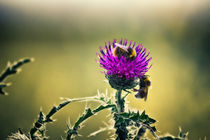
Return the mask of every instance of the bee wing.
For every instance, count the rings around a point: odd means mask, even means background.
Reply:
[[[144,99],[146,102],[148,93],[148,88],[146,88],[145,91],[145,95]]]
[[[119,47],[127,52],[129,51],[127,50],[128,48],[129,47],[122,45],[118,43],[115,43],[115,45]]]
[[[152,88],[152,86],[149,86],[150,91]]]

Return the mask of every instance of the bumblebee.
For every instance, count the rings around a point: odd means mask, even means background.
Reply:
[[[131,60],[134,60],[135,59],[137,55],[135,49],[133,49],[130,47],[126,46],[116,43],[115,44],[116,46],[113,51],[113,55],[116,57],[118,57],[125,56],[123,57],[127,58]]]
[[[140,78],[139,87],[141,88],[137,89],[135,89],[133,90],[138,92],[135,94],[136,99],[137,98],[141,98],[140,99],[144,98],[145,102],[147,100],[148,90],[151,85],[151,81],[149,80],[149,76],[145,75],[144,75]]]

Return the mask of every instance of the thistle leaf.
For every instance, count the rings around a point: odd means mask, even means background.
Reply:
[[[33,61],[35,59],[31,58],[24,58],[26,59],[21,59],[16,62],[15,61],[12,65],[9,61],[7,65],[7,66],[0,76],[0,94],[5,95],[7,95],[7,93],[2,89],[10,85],[9,83],[3,83],[4,80],[9,76],[17,73],[21,71],[20,67],[25,64]]]

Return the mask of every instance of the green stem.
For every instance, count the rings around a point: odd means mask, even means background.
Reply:
[[[125,99],[121,98],[122,90],[118,90],[116,94],[116,98],[115,96],[116,100],[116,102],[118,110],[118,113],[124,112],[124,100]]]
[[[125,108],[125,104],[124,106],[125,101],[124,98],[121,97],[122,91],[123,90],[118,90],[116,93],[116,97],[115,95],[116,100],[117,110],[118,112],[115,113],[115,128],[117,129],[116,132],[117,136],[116,140],[126,140],[127,138],[128,131],[126,127],[126,124],[123,122],[119,124],[120,123],[118,123],[121,118],[119,114],[123,112],[124,112]]]

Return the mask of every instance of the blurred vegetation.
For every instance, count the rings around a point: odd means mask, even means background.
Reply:
[[[32,65],[25,65],[24,72],[9,79],[14,85],[7,89],[11,96],[0,96],[0,110],[1,114],[0,125],[0,139],[4,139],[12,132],[16,132],[17,128],[21,128],[25,131],[29,131],[41,107],[46,111],[50,109],[52,105],[60,102],[59,97],[66,97],[70,98],[81,97],[96,95],[96,90],[105,91],[108,86],[108,92],[113,92],[107,83],[103,82],[105,80],[104,75],[100,73],[101,69],[94,59],[98,59],[95,54],[98,50],[98,46],[103,46],[104,42],[116,38],[126,38],[129,40],[140,41],[151,53],[153,66],[149,72],[151,76],[152,88],[149,93],[147,102],[135,99],[131,94],[128,98],[130,107],[141,110],[147,110],[150,116],[159,121],[157,128],[162,132],[178,133],[177,127],[181,126],[184,130],[189,131],[189,139],[210,138],[209,134],[210,124],[208,120],[210,118],[209,85],[210,76],[209,53],[209,13],[207,1],[190,1],[186,2],[176,1],[161,3],[156,2],[148,3],[133,1],[129,2],[119,1],[111,3],[103,1],[97,2],[92,0],[88,2],[70,2],[65,4],[65,2],[58,3],[54,2],[27,2],[21,1],[12,3],[4,1],[0,2],[0,70],[5,69],[5,63],[9,60],[14,61],[22,57],[33,57],[37,59]],[[73,103],[70,108],[65,108],[54,116],[58,120],[49,126],[47,133],[51,139],[60,139],[60,135],[65,135],[66,121],[70,118],[71,122],[75,122],[77,118],[83,111],[85,103]],[[104,132],[94,137],[87,138],[87,135],[104,125],[101,119],[105,122],[109,120],[108,112],[104,111],[93,117],[86,123],[88,126],[81,129],[82,136],[81,139],[94,139],[109,138],[110,134]],[[97,103],[92,103],[88,106],[96,107]]]
[[[21,59],[11,64],[12,63],[8,61],[7,65],[5,69],[0,75],[0,94],[5,95],[7,95],[7,91],[6,93],[3,89],[9,86],[12,83],[7,83],[5,82],[6,78],[12,75],[19,73],[21,71],[20,67],[25,64],[30,62],[34,60],[29,58],[23,58],[25,59]]]

